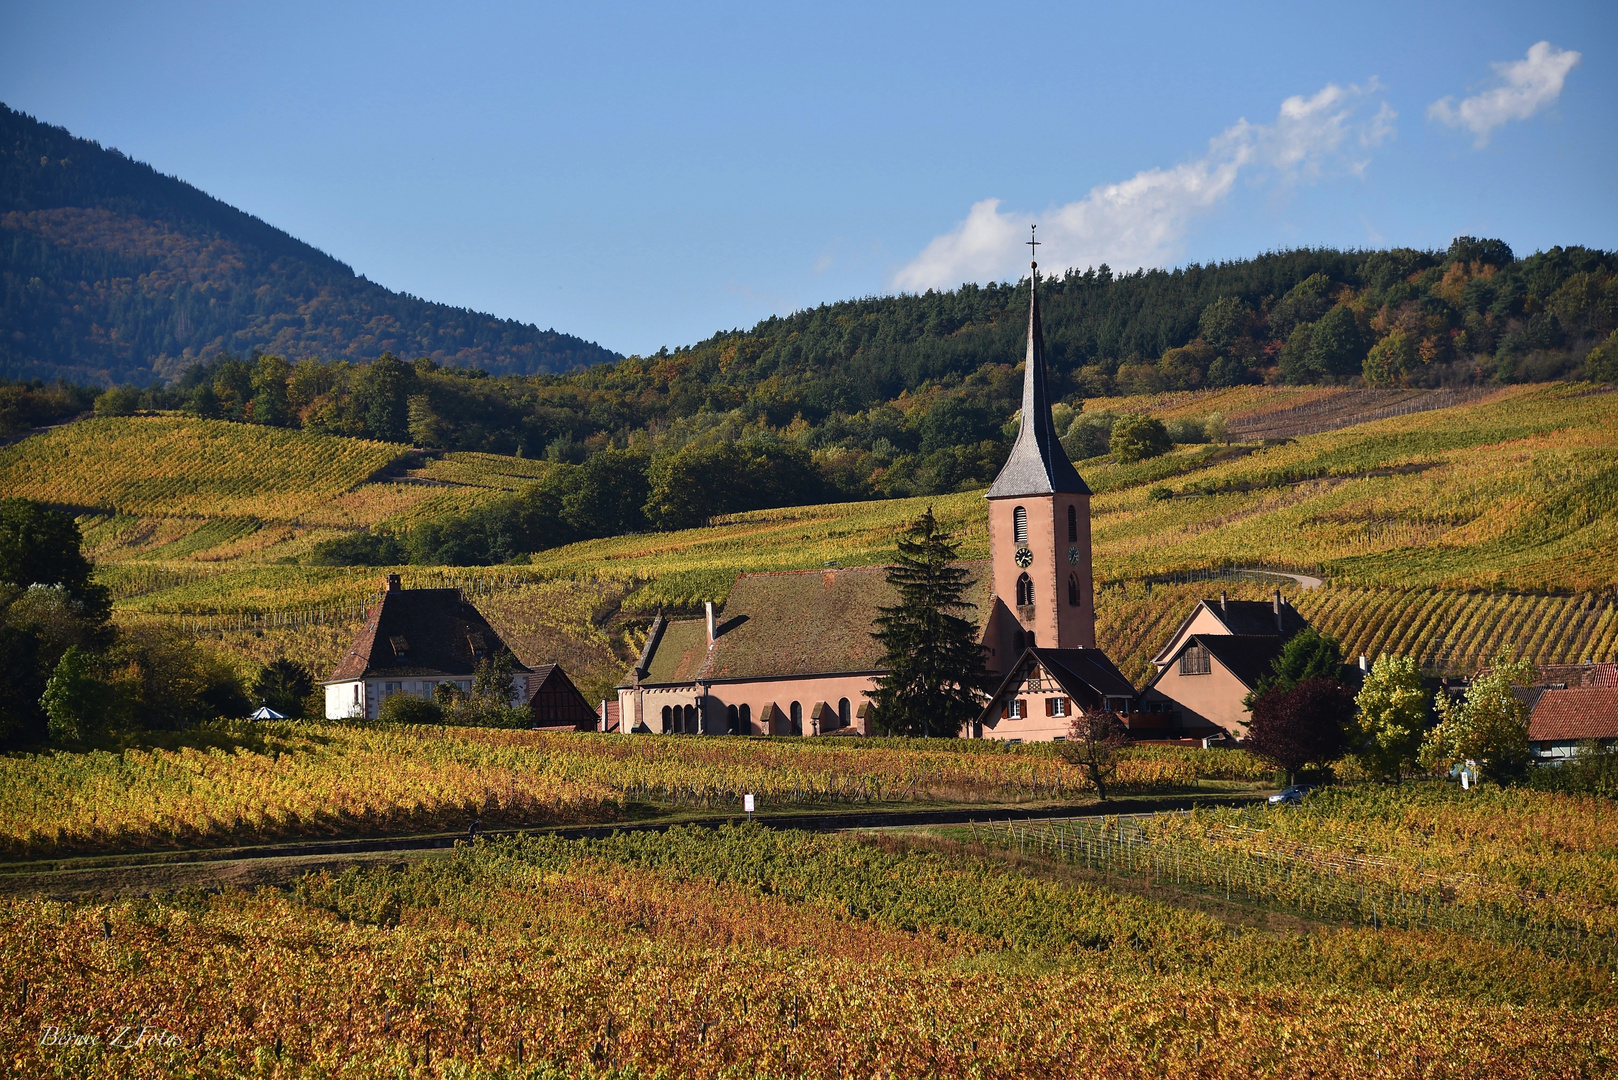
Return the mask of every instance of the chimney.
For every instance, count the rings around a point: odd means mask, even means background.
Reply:
[[[1228,612],[1228,600],[1227,593],[1222,589],[1220,596],[1221,614]]]
[[[712,601],[705,601],[705,607],[706,619],[707,639],[710,646],[714,643],[716,634],[714,606]]]
[[[389,592],[402,591],[401,578],[399,574],[394,573],[386,575],[385,582],[385,590]]]
[[[1273,607],[1276,629],[1277,634],[1283,633],[1282,600],[1280,589],[1275,589],[1273,596]]]

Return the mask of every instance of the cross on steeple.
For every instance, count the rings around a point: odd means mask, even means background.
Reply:
[[[1031,268],[1037,268],[1037,262],[1033,260],[1037,254],[1034,249],[1043,242],[1038,241],[1034,237],[1037,225],[1031,224],[1031,239],[1027,243],[1031,250]]]

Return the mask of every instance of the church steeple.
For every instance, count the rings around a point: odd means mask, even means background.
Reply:
[[[1037,295],[1037,262],[1031,261],[1029,319],[1020,430],[1009,457],[986,495],[990,499],[1039,494],[1090,494],[1090,490],[1075,469],[1058,439],[1051,414],[1042,331]]]

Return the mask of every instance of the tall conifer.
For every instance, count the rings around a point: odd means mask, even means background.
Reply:
[[[892,735],[953,737],[981,711],[980,692],[986,690],[989,682],[975,624],[966,614],[977,607],[964,597],[972,576],[957,563],[957,552],[949,533],[941,529],[930,508],[899,540],[896,562],[887,569],[887,580],[898,592],[899,604],[881,608],[873,635],[884,647],[883,665],[887,670],[872,695],[877,729]]]

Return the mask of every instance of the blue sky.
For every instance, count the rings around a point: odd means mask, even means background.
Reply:
[[[1297,245],[1444,247],[1455,234],[1499,236],[1521,254],[1560,243],[1618,249],[1618,5],[1607,3],[1362,4],[738,5],[94,4],[0,4],[0,101],[155,165],[326,250],[387,287],[575,333],[623,352],[649,352],[827,300],[1019,276],[1028,222],[1041,222],[1043,268],[1108,261],[1115,269],[1226,259]]]

